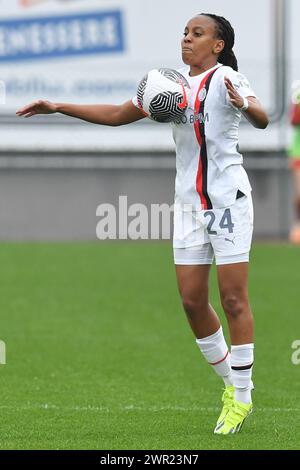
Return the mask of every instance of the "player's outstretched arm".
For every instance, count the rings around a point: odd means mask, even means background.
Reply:
[[[17,116],[22,116],[27,118],[39,114],[48,114],[59,113],[87,121],[92,123],[111,126],[120,126],[134,122],[144,118],[145,116],[142,111],[135,107],[131,101],[128,101],[121,105],[109,105],[104,104],[92,105],[82,105],[63,103],[53,103],[49,101],[39,100],[28,105],[20,109],[16,112]]]

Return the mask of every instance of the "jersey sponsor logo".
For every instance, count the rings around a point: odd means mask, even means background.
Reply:
[[[195,122],[198,122],[202,124],[210,121],[209,114],[208,112],[204,114],[200,113],[195,113],[190,115],[186,115],[186,114],[175,120],[174,123],[178,125],[185,124],[195,124]]]
[[[17,19],[6,20],[0,21],[0,62],[20,61],[58,57],[121,52],[125,50],[123,20],[123,14],[119,9],[110,11],[100,11],[62,16],[53,16]]]
[[[190,121],[193,125],[196,122],[198,122],[202,124],[206,124],[205,123],[210,121],[209,117],[209,113],[207,111],[205,114],[199,113],[195,113],[194,115],[190,116]]]

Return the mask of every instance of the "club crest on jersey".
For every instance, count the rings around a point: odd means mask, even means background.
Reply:
[[[207,90],[205,87],[203,88],[199,91],[198,97],[201,102],[204,101],[207,95]]]

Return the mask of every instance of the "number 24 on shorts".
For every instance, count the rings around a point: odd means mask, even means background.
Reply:
[[[224,213],[220,221],[219,226],[222,229],[228,229],[228,233],[233,233],[234,224],[232,220],[231,211],[228,207],[224,212]],[[217,231],[212,229],[214,228],[216,223],[216,216],[214,212],[212,211],[206,211],[204,215],[205,218],[210,218],[210,219],[207,226],[207,230],[208,234],[213,235],[217,235]]]

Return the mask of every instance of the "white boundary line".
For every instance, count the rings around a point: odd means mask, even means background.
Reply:
[[[17,411],[38,409],[45,410],[70,411],[87,411],[101,413],[131,412],[139,411],[144,412],[157,412],[172,411],[195,412],[219,412],[221,407],[204,407],[194,406],[190,407],[178,406],[154,406],[146,407],[148,406],[129,405],[112,408],[103,406],[95,406],[91,405],[83,406],[63,406],[52,404],[27,404],[22,406],[4,405],[0,405],[0,409]],[[256,412],[283,413],[300,412],[300,408],[278,408],[266,407],[264,408],[254,408]]]

